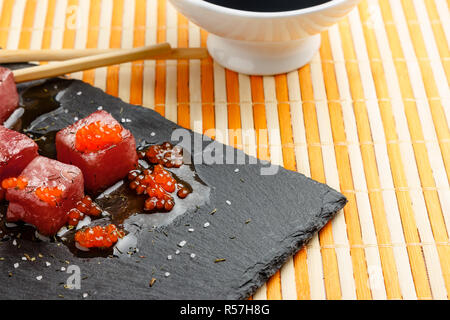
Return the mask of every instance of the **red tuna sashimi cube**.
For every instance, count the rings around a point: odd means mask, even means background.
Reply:
[[[12,71],[8,69],[0,67],[0,124],[3,124],[17,107],[19,103],[19,97],[13,75]]]
[[[38,156],[38,145],[30,138],[25,135],[15,131],[10,130],[0,125],[0,181],[7,178],[19,175],[22,171],[34,158]]]
[[[134,169],[138,161],[135,139],[129,130],[124,129],[110,114],[102,110],[94,113],[57,133],[56,140],[57,160],[79,167],[83,173],[85,183],[85,187],[87,191],[95,194],[104,189],[112,185],[126,176],[130,170]]]
[[[83,178],[81,170],[74,166],[65,164],[58,161],[39,156],[34,159],[22,172],[20,176],[28,180],[28,184],[26,188],[22,190],[16,188],[8,189],[6,194],[6,198],[9,202],[7,214],[7,220],[11,222],[22,221],[35,226],[40,233],[47,236],[51,236],[57,233],[68,221],[68,213],[84,196]]]

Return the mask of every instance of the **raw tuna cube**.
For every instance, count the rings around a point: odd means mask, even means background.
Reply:
[[[56,140],[56,147],[58,160],[68,164],[72,164],[80,168],[83,173],[85,183],[85,187],[88,192],[95,194],[122,179],[136,166],[138,159],[135,140],[130,131],[125,129],[108,113],[102,110],[94,113],[57,133]]]
[[[35,226],[40,234],[47,236],[51,236],[57,233],[68,221],[68,212],[84,197],[83,178],[81,170],[74,166],[65,164],[58,161],[38,156],[22,172],[20,176],[28,181],[28,185],[24,189],[12,188],[7,190],[6,194],[6,198],[9,202],[9,206],[7,212],[7,220],[11,222],[22,221]]]
[[[38,156],[38,146],[34,141],[25,135],[8,129],[0,125],[0,181],[6,178],[19,175],[22,171],[34,158]]]
[[[4,68],[0,67],[0,124],[3,124],[17,107],[19,103],[19,96],[16,87],[13,74],[11,70]]]

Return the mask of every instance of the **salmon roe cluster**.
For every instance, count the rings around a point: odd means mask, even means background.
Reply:
[[[107,148],[111,146],[119,143],[123,140],[122,133],[123,128],[118,124],[113,126],[105,124],[100,121],[96,121],[79,129],[76,134],[75,147],[78,151],[85,153],[90,153],[99,151]]]
[[[36,196],[42,201],[43,201],[47,203],[51,206],[56,207],[60,201],[62,196],[63,190],[62,190],[57,187],[49,188],[51,187],[40,187],[35,190],[35,192]]]
[[[97,226],[83,229],[79,231],[75,234],[75,241],[81,246],[85,248],[108,248],[112,246],[117,242],[119,238],[123,238],[125,234],[123,231],[118,230],[114,224],[111,224],[105,227]]]
[[[3,180],[1,184],[1,188],[7,190],[5,189],[10,189],[15,188],[21,190],[25,189],[28,185],[28,181],[26,178],[22,177],[17,177],[19,178],[13,177],[12,178],[8,178]]]
[[[101,215],[102,211],[98,205],[92,201],[91,197],[85,196],[82,200],[78,202],[76,207],[72,209],[68,212],[69,222],[67,223],[71,226],[77,226],[80,221],[87,215],[93,217],[97,217]]]
[[[151,146],[145,153],[145,156],[148,161],[153,164],[160,164],[168,168],[179,168],[183,163],[183,149],[178,146],[173,146],[170,142],[165,142],[164,144]]]
[[[144,210],[149,211],[158,210],[171,211],[175,204],[173,196],[170,194],[177,191],[180,198],[185,198],[190,193],[189,189],[178,183],[167,170],[164,169],[162,165],[158,164],[151,170],[147,169],[143,171],[138,170],[134,170],[129,173],[128,178],[131,181],[129,187],[139,195],[145,194],[149,197],[145,203]]]

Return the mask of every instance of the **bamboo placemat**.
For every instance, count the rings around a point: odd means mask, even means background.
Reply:
[[[254,295],[253,299],[448,299],[450,290],[450,249],[449,240],[450,216],[450,89],[450,17],[448,0],[364,0],[347,18],[324,33],[322,47],[311,63],[297,71],[273,77],[246,76],[224,69],[209,59],[198,61],[151,61],[131,63],[72,75],[132,103],[154,109],[169,119],[196,131],[214,135],[216,139],[243,149],[248,153],[303,173],[340,191],[348,197],[350,203],[307,246],[291,259]],[[164,0],[0,0],[0,46],[7,49],[72,48],[126,48],[167,41],[177,47],[206,46],[207,33],[191,23]]]

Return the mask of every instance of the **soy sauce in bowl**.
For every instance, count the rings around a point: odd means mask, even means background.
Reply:
[[[302,9],[319,5],[331,1],[329,0],[204,0],[204,1],[221,6],[239,10],[257,12],[277,12],[290,11]]]

